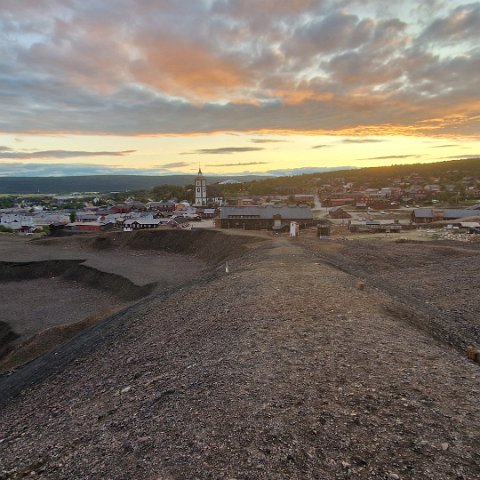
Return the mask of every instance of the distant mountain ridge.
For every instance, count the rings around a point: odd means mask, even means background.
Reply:
[[[96,192],[103,193],[150,189],[156,186],[166,184],[183,186],[193,183],[195,175],[146,176],[142,175],[93,175],[88,176],[48,177],[0,177],[0,194],[55,194],[77,192]],[[267,178],[263,176],[256,175],[240,176],[206,176],[207,182],[211,184],[227,180],[237,180],[243,182]]]

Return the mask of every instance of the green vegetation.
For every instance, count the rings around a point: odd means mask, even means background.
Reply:
[[[440,201],[453,204],[463,199],[465,187],[461,181],[466,177],[480,178],[480,158],[431,163],[400,165],[333,171],[295,176],[277,177],[261,177],[257,176],[233,177],[207,177],[208,185],[214,185],[228,178],[235,178],[244,182],[217,185],[226,197],[245,196],[263,196],[305,194],[312,194],[323,185],[336,186],[351,182],[353,190],[363,188],[378,188],[388,186],[414,184],[418,182],[424,184],[439,183],[443,191],[436,196]],[[120,176],[51,177],[0,177],[0,192],[21,192],[16,195],[0,195],[0,208],[9,208],[17,204],[28,207],[34,204],[47,207],[75,210],[83,208],[85,201],[92,202],[94,198],[98,199],[96,205],[105,205],[125,202],[129,197],[141,202],[167,200],[172,199],[194,201],[193,176],[184,175],[170,176]],[[109,193],[88,194],[60,201],[44,194],[20,193],[38,190],[51,193],[92,191]],[[450,191],[445,191],[448,184]]]
[[[0,177],[0,193],[9,194],[29,194],[41,192],[43,195],[47,193],[56,194],[75,192],[98,192],[102,193],[119,192],[124,192],[141,191],[147,191],[158,185],[165,184],[180,186],[184,186],[192,183],[194,175],[145,176],[143,175],[93,175],[91,176],[47,177]],[[254,175],[244,177],[232,176],[223,176],[215,177],[215,181],[220,182],[227,179],[248,180],[252,180],[261,177]],[[209,183],[214,183],[211,179]]]
[[[7,196],[1,196],[0,199],[0,208],[2,209],[9,208],[13,208],[15,204],[15,200],[13,197]]]
[[[429,184],[440,178],[440,185],[450,184],[455,186],[455,191],[462,191],[461,180],[466,177],[473,177],[480,178],[480,158],[422,164],[397,165],[384,167],[373,167],[358,169],[337,171],[286,177],[271,178],[240,184],[234,184],[222,185],[222,189],[227,196],[234,195],[270,195],[274,194],[287,195],[313,192],[323,184],[338,185],[351,182],[354,189],[362,187],[371,188],[378,188],[388,186],[396,183],[411,183],[415,175],[421,177],[423,182]]]
[[[3,225],[0,225],[0,233],[14,233],[14,230],[10,228]]]
[[[194,189],[193,185],[179,186],[166,184],[164,185],[160,185],[153,188],[150,196],[151,196],[154,201],[158,201],[176,199],[179,201],[186,200],[192,203],[194,200],[194,194],[193,196]]]

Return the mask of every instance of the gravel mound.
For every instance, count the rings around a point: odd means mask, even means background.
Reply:
[[[136,300],[145,296],[152,292],[155,286],[154,282],[143,286],[138,286],[125,277],[101,271],[91,267],[82,264],[83,260],[47,260],[49,261],[26,262],[0,262],[0,282],[6,282],[31,280],[43,278],[59,278],[104,291],[116,296],[119,300],[126,301]]]
[[[266,240],[262,237],[239,235],[225,235],[222,231],[206,230],[188,230],[184,231],[168,230],[142,230],[125,234],[111,233],[104,234],[93,239],[90,243],[91,248],[99,250],[121,249],[152,250],[160,250],[170,253],[195,256],[205,261],[209,264],[217,264],[229,259],[241,256],[248,248],[248,244],[254,244]]]
[[[355,276],[373,287],[386,293],[395,301],[390,310],[390,314],[421,329],[437,340],[449,346],[453,346],[463,353],[469,345],[480,345],[480,297],[477,292],[480,281],[480,243],[472,244],[450,241],[423,242],[416,244],[352,241],[342,242],[325,245],[309,240],[308,244],[312,252],[331,265]]]
[[[229,274],[222,269],[165,296],[153,296],[123,315],[114,334],[61,371],[9,403],[0,413],[0,478],[89,479],[105,478],[128,479],[471,479],[480,477],[478,394],[480,377],[478,366],[425,331],[389,313],[398,300],[367,281],[360,286],[358,277],[332,265],[327,255],[341,255],[342,244],[333,244],[320,252],[311,245],[279,237],[229,261]],[[369,263],[352,254],[348,261]]]

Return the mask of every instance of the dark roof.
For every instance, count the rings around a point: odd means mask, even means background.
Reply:
[[[456,219],[454,218],[470,217],[475,214],[471,211],[473,210],[457,209],[446,209],[443,211],[445,215],[443,215],[445,219],[451,218]]]
[[[413,211],[415,217],[420,218],[433,218],[433,210],[431,209],[415,209],[414,212]]]
[[[237,207],[235,206],[221,207],[220,212],[220,219],[227,219],[231,217],[238,217],[242,216],[257,217],[261,219],[272,219],[275,215],[279,215],[284,219],[309,220],[313,219],[313,215],[311,209],[306,206],[279,206],[268,205],[264,206],[247,206]]]
[[[480,203],[470,206],[465,208],[468,210],[480,210]]]
[[[133,219],[129,219],[124,221],[125,226],[134,224],[135,223],[142,225],[153,225],[153,224],[157,225],[162,221],[158,219],[146,218],[135,218]]]
[[[459,218],[468,217],[472,216],[472,210],[460,209],[429,209],[421,208],[419,209],[415,209],[414,212],[415,217],[420,218],[433,218],[433,214],[434,210],[442,214],[444,219],[454,219]]]

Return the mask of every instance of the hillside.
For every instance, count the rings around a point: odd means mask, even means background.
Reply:
[[[97,192],[101,193],[116,192],[122,192],[132,190],[146,190],[162,184],[177,185],[181,186],[193,183],[194,175],[143,176],[139,175],[94,175],[90,176],[48,177],[0,177],[0,194],[32,194],[36,193],[49,194],[77,192]],[[219,182],[227,180],[249,181],[262,177],[252,175],[244,177],[228,176],[211,177],[211,181]]]
[[[479,296],[474,294],[480,276],[478,245],[386,243],[377,251],[370,242],[321,241],[306,237],[296,241],[282,236],[244,248],[244,255],[231,257],[229,274],[221,264],[205,276],[166,295],[156,295],[89,332],[88,343],[76,343],[70,360],[42,383],[28,389],[0,411],[0,478],[18,479],[26,476],[51,480],[68,478],[163,479],[354,479],[369,480],[480,478],[478,395],[480,368],[464,356],[464,342],[478,341]],[[453,298],[446,310],[445,292],[451,288]],[[68,344],[55,357],[56,361],[68,352]],[[225,235],[222,242],[229,247],[229,236]]]
[[[426,183],[432,183],[436,179],[440,179],[440,183],[454,183],[460,181],[465,177],[473,177],[480,178],[480,158],[418,164],[398,165],[379,167],[370,167],[357,169],[336,171],[275,178],[260,179],[240,185],[233,185],[223,188],[226,194],[232,194],[240,191],[247,192],[251,195],[266,195],[278,193],[286,194],[316,191],[317,187],[323,184],[353,183],[354,188],[363,187],[379,188],[391,185],[396,181],[408,181],[409,177],[417,175],[423,178]]]

